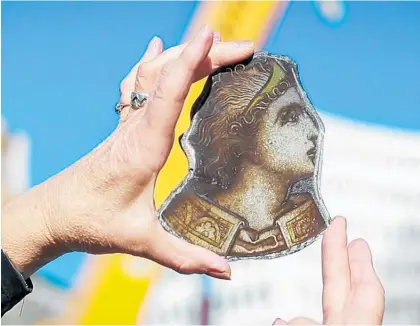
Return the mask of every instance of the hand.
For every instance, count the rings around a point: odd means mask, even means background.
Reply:
[[[336,217],[325,233],[322,244],[323,281],[324,285],[323,292],[323,324],[328,325],[378,325],[382,324],[385,302],[384,289],[373,267],[371,251],[366,241],[359,239],[351,242],[347,248],[346,221],[343,217]],[[319,324],[307,318],[296,318],[288,323],[277,318],[273,325],[314,325]]]
[[[13,201],[3,209],[2,228],[3,248],[18,268],[28,275],[47,262],[66,252],[73,251],[84,251],[95,254],[124,253],[148,258],[183,273],[205,273],[218,278],[230,279],[230,267],[223,258],[211,252],[178,239],[163,230],[157,218],[153,197],[156,178],[167,159],[174,140],[174,129],[185,99],[193,82],[206,76],[222,65],[231,64],[249,57],[254,52],[253,43],[213,42],[213,33],[207,26],[190,42],[162,52],[161,40],[155,39],[150,45],[143,59],[131,72],[121,85],[121,101],[126,104],[133,89],[151,94],[147,105],[139,110],[124,109],[120,123],[116,131],[94,150],[67,169]]]

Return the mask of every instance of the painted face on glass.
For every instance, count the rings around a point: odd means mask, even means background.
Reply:
[[[256,148],[255,151],[258,155],[257,164],[261,165],[261,168],[267,169],[273,172],[287,172],[304,176],[309,175],[313,173],[316,153],[316,141],[318,136],[318,132],[313,119],[307,112],[305,103],[301,98],[297,90],[293,87],[287,90],[286,93],[272,103],[266,112],[262,115],[255,143]]]
[[[165,205],[160,217],[166,229],[223,256],[238,259],[246,257],[276,257],[297,251],[312,243],[328,224],[329,217],[320,197],[317,184],[322,150],[323,126],[320,118],[312,106],[300,82],[296,66],[291,59],[261,53],[253,57],[250,62],[223,68],[208,80],[204,91],[194,107],[192,125],[183,139],[183,147],[190,164],[190,172],[180,187],[174,191],[171,199]]]
[[[207,179],[207,183],[218,185],[223,189],[227,189],[235,182],[235,178],[249,166],[254,165],[270,174],[287,176],[287,180],[291,182],[314,175],[319,129],[317,122],[319,118],[304,96],[294,66],[286,62],[279,64],[273,59],[246,67],[242,66],[235,67],[234,71],[225,73],[213,82],[212,93],[197,115],[199,119],[189,139],[195,153],[198,166],[193,168],[199,178]]]

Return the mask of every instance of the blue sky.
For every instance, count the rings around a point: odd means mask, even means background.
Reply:
[[[31,164],[31,184],[37,184],[69,165],[93,148],[111,132],[118,120],[112,109],[118,100],[118,87],[120,81],[141,56],[149,40],[155,35],[162,37],[167,48],[179,42],[197,6],[197,2],[2,2],[2,115],[12,130],[24,130],[30,135],[32,143]],[[399,128],[420,131],[420,41],[420,2],[347,2],[345,19],[337,25],[328,24],[317,12],[312,2],[292,2],[283,21],[275,26],[264,47],[267,51],[288,55],[297,61],[303,83],[316,107],[324,111],[352,119]],[[50,264],[42,272],[65,286],[71,284],[81,263],[80,254],[71,254]]]

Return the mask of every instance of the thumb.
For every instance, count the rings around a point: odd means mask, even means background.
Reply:
[[[175,127],[186,97],[194,80],[194,76],[201,63],[207,58],[213,43],[213,33],[207,25],[191,42],[186,45],[179,57],[171,62],[167,63],[162,69],[155,88],[145,111],[145,117],[151,130],[154,130],[157,134],[172,137]]]
[[[172,269],[182,274],[194,274],[192,273],[204,274],[221,279],[230,279],[231,272],[230,267],[226,260],[220,256],[210,251],[177,238],[164,230],[158,223],[156,230],[150,233],[150,241],[151,245],[147,247],[146,253],[142,255],[156,262]]]

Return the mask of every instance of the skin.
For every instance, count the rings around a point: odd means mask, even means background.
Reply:
[[[122,111],[120,123],[115,131],[102,143],[90,153],[62,172],[11,201],[2,210],[2,247],[13,263],[27,277],[50,261],[63,254],[72,251],[83,251],[95,254],[122,253],[148,258],[182,273],[204,273],[217,278],[230,279],[230,267],[223,258],[200,247],[191,245],[167,233],[159,224],[153,198],[156,177],[166,161],[174,140],[174,129],[186,96],[193,82],[205,77],[222,65],[231,64],[249,57],[254,51],[253,42],[221,42],[209,27],[205,27],[189,42],[162,52],[162,42],[157,37],[152,41],[140,63],[135,66],[121,85],[121,104],[129,103],[131,91],[135,90],[151,94],[147,106],[139,110],[133,110],[128,106]]]
[[[382,325],[385,305],[385,292],[378,276],[373,268],[372,255],[368,243],[362,239],[356,239],[347,246],[346,220],[342,217],[336,217],[325,233],[322,242],[322,260],[323,296],[322,300],[323,316],[322,325]],[[319,323],[307,318],[299,317],[287,322],[279,318],[274,321],[273,325],[319,325]]]
[[[182,273],[205,273],[211,276],[224,279],[230,279],[230,267],[224,259],[211,252],[178,239],[163,230],[158,221],[153,198],[154,187],[158,173],[165,163],[174,140],[174,128],[191,84],[209,74],[220,66],[243,60],[254,52],[253,43],[220,42],[220,36],[214,33],[206,25],[191,42],[162,52],[162,42],[157,37],[150,43],[146,53],[121,84],[121,103],[126,105],[133,90],[151,93],[148,103],[142,110],[132,110],[128,105],[123,109],[119,126],[108,138],[90,153],[60,173],[6,204],[2,209],[2,248],[17,269],[27,277],[45,264],[61,255],[71,251],[83,251],[95,254],[124,253],[147,258]],[[369,248],[364,241],[358,240],[347,249],[344,229],[336,222],[329,227],[323,242],[324,292],[324,315],[327,323],[380,323],[383,315],[383,289],[373,270]]]

